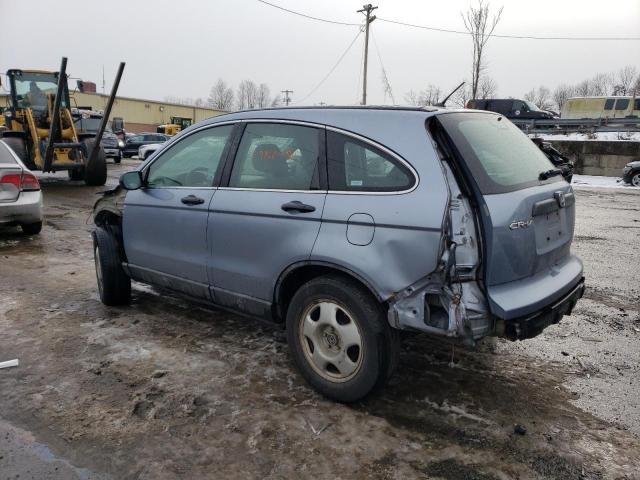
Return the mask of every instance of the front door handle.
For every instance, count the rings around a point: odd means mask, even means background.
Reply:
[[[308,213],[315,211],[315,207],[311,205],[305,204],[299,201],[293,201],[286,203],[281,206],[282,210],[287,211],[296,211]]]
[[[190,205],[196,205],[203,204],[205,200],[194,195],[189,195],[187,196],[182,198],[181,201],[183,204]]]

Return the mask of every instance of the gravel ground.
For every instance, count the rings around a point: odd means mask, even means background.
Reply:
[[[43,176],[46,222],[41,236],[25,237],[16,229],[0,230],[0,360],[20,358],[20,366],[0,371],[0,478],[66,479],[370,478],[507,479],[640,479],[640,414],[638,378],[640,327],[638,266],[640,262],[640,194],[631,189],[578,189],[576,239],[573,247],[585,263],[588,291],[573,314],[535,339],[517,343],[489,340],[473,352],[419,335],[405,335],[398,372],[384,392],[352,406],[328,402],[308,388],[291,364],[282,330],[273,326],[201,306],[136,284],[131,307],[107,308],[98,301],[91,254],[90,211],[98,190],[69,181],[61,174]],[[120,166],[110,164],[110,181],[138,162],[126,159]]]

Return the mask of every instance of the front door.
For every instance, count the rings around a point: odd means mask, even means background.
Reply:
[[[156,158],[144,171],[145,187],[126,193],[123,222],[125,250],[130,269],[135,278],[199,297],[209,298],[209,285],[206,266],[208,258],[206,231],[209,205],[216,191],[215,184],[233,125],[226,125],[197,131],[180,140]]]
[[[212,253],[210,269],[216,302],[258,315],[267,315],[277,278],[286,267],[296,262],[308,259],[319,231],[326,193],[324,176],[319,165],[323,162],[324,130],[306,126],[277,123],[251,123],[246,125],[230,172],[227,186],[219,189],[211,205],[208,236]]]

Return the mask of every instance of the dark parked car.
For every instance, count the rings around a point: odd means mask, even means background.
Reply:
[[[637,187],[640,187],[640,161],[634,161],[625,165],[623,171],[623,175],[622,177],[625,182]]]
[[[131,157],[137,155],[139,147],[143,145],[155,143],[163,143],[172,138],[166,135],[154,133],[140,133],[132,136],[126,139],[124,147],[122,149],[122,156],[125,158]]]
[[[520,119],[524,120],[537,119],[551,119],[559,117],[554,112],[543,110],[531,102],[525,100],[515,99],[472,99],[467,103],[466,108],[491,111],[501,114],[510,119]]]
[[[74,124],[79,133],[90,133],[97,134],[102,118],[102,113],[84,112],[82,113],[78,113],[74,115]],[[100,143],[104,150],[107,158],[113,158],[115,163],[120,163],[122,157],[120,149],[124,144],[113,132],[108,126],[104,132]]]
[[[546,142],[539,138],[533,138],[532,140],[548,158],[552,162],[554,166],[561,170],[563,176],[567,182],[571,183],[572,177],[574,173],[574,164],[569,158],[565,156],[555,148],[554,148],[550,142]]]
[[[134,171],[123,174],[119,187],[106,193],[94,206],[94,254],[99,296],[105,305],[123,305],[131,300],[131,279],[168,289],[208,303],[283,324],[292,356],[305,379],[322,394],[342,402],[355,401],[386,382],[398,362],[399,330],[420,331],[470,345],[488,335],[514,340],[532,338],[570,313],[585,289],[582,263],[571,251],[575,217],[575,195],[546,156],[511,121],[491,112],[362,107],[358,108],[296,108],[240,112],[216,117],[186,129]]]

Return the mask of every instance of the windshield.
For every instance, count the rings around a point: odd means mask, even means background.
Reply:
[[[52,73],[16,72],[13,77],[15,88],[16,101],[18,108],[31,108],[35,110],[48,110],[48,99],[50,95],[52,104],[57,90],[57,77]],[[66,100],[63,98],[61,102],[61,108],[67,108]]]
[[[479,113],[453,113],[437,116],[458,149],[483,194],[503,193],[541,184],[540,173],[554,169],[553,165],[539,148],[517,127],[503,116]],[[562,181],[562,176],[555,176],[544,182]]]
[[[541,111],[535,104],[529,101],[525,101],[524,103],[528,106],[530,112],[531,111]]]
[[[98,117],[93,117],[85,118],[79,117],[74,119],[74,123],[77,129],[78,129],[82,132],[97,132],[102,118]],[[109,127],[105,127],[105,132],[111,133],[111,129]]]

